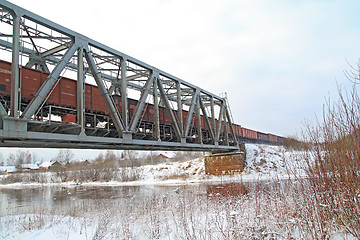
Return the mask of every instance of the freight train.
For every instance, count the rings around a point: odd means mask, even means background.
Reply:
[[[42,109],[40,115],[42,117],[48,117],[53,114],[61,117],[62,122],[72,123],[76,122],[77,90],[77,81],[66,77],[62,77],[58,84],[53,90]],[[95,133],[94,129],[98,129],[99,122],[108,122],[109,124],[102,128],[107,128],[107,135],[110,136],[109,130],[114,129],[109,118],[109,113],[100,93],[97,86],[85,83],[85,124],[87,129],[92,129],[92,134]],[[20,110],[23,111],[34,96],[49,74],[42,71],[21,66],[21,105]],[[242,127],[237,124],[233,124],[235,134],[238,141],[257,143],[278,144],[283,144],[284,138],[276,135],[260,132]],[[11,84],[11,63],[0,60],[0,101],[7,110],[9,107]],[[152,138],[153,120],[153,105],[149,103],[143,113],[141,121],[138,127],[140,130],[137,134],[137,138],[148,139]],[[159,118],[161,139],[169,141],[173,140],[176,141],[175,135],[171,126],[171,120],[165,108],[159,106]],[[203,116],[201,116],[201,126],[204,144],[210,138]],[[134,113],[137,104],[137,100],[128,98],[128,109],[130,118]],[[121,112],[121,97],[113,94],[114,101]],[[187,111],[183,110],[183,122],[187,117]],[[197,128],[193,127],[190,131],[196,134]]]

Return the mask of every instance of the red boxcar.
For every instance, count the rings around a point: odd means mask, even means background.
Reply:
[[[261,132],[257,132],[258,136],[258,140],[263,141],[269,141],[269,135]]]
[[[7,62],[0,61],[0,93],[3,95],[9,95],[11,88],[11,65],[6,63]]]
[[[69,122],[76,123],[76,115],[70,114],[66,114],[62,116],[62,122]]]
[[[53,91],[46,103],[50,104],[76,109],[77,105],[77,81],[63,77]],[[50,74],[41,71],[25,67],[20,67],[21,85],[21,96],[22,100],[30,101],[34,96],[48,76]],[[108,114],[108,111],[99,90],[95,85],[85,84],[85,107],[88,113],[89,112],[100,114]],[[273,142],[277,142],[282,143],[284,139],[275,135],[259,133],[253,130],[241,127],[240,125],[234,124],[233,125],[236,136],[257,140],[260,136],[260,140],[269,140]],[[0,60],[0,95],[10,97],[11,83],[11,63]],[[141,116],[141,121],[153,122],[154,114],[153,105],[148,104],[145,111]],[[159,107],[159,118],[160,124],[166,124],[170,125],[171,121],[167,110],[163,107]],[[129,117],[133,117],[138,102],[132,99],[128,99],[128,103]],[[120,113],[122,111],[121,104],[121,96],[113,96],[116,105]],[[65,115],[62,121],[75,122],[74,117]],[[192,127],[196,128],[197,121],[195,112],[191,119],[193,124]],[[207,129],[204,117],[202,115],[201,120],[201,129]],[[188,112],[183,109],[183,124],[185,124]],[[230,132],[230,128],[228,123],[227,125],[229,134]],[[210,117],[209,121],[212,125],[212,120]],[[215,120],[217,127],[218,125],[218,120]],[[224,124],[222,127],[222,133],[224,130]],[[176,110],[173,114],[177,115]]]
[[[242,132],[242,136],[245,138],[252,139],[256,139],[257,141],[257,132],[253,130],[241,127],[243,128],[241,128]]]
[[[268,134],[269,136],[269,140],[272,142],[278,142],[278,136],[272,134]]]

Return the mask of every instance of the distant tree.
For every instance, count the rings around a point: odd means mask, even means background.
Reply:
[[[16,153],[15,160],[15,166],[17,169],[21,169],[22,168],[22,164],[26,163],[25,162],[26,153],[23,151],[18,150]]]
[[[105,155],[104,160],[105,161],[115,161],[117,157],[116,156],[113,152],[108,150]]]
[[[284,146],[288,149],[298,150],[302,150],[306,147],[304,142],[300,141],[297,136],[289,136],[285,138],[284,142]]]
[[[99,154],[95,159],[95,163],[99,163],[104,161],[104,158],[103,153],[99,153]]]
[[[33,158],[32,153],[31,153],[28,151],[26,151],[24,161],[25,164],[32,164],[33,162]]]
[[[7,165],[12,166],[16,165],[15,164],[15,158],[16,160],[15,154],[11,153],[10,153],[7,160]]]
[[[130,150],[126,150],[124,155],[125,159],[130,160],[136,160],[138,156],[139,152],[137,151]]]
[[[199,157],[203,155],[203,153],[202,152],[184,151],[177,151],[174,156],[173,159],[177,161],[186,160],[191,160]]]
[[[4,161],[5,163],[3,155],[0,151],[0,166],[4,166],[5,165]]]
[[[71,161],[73,159],[74,155],[69,149],[61,149],[57,155],[54,160],[56,161],[63,162],[63,163]]]
[[[34,163],[34,164],[38,162],[44,162],[40,160],[39,161],[39,156],[35,153],[33,151],[32,156],[32,163]]]

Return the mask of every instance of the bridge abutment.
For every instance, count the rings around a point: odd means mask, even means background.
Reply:
[[[217,175],[228,175],[237,174],[242,172],[245,166],[246,157],[246,153],[245,144],[243,143],[239,143],[240,149],[238,152],[222,153],[213,154],[205,157],[204,162],[205,160],[205,172],[206,174]]]

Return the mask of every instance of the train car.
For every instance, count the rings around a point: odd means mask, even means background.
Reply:
[[[46,103],[48,104],[75,109],[77,102],[77,95],[76,91],[77,87],[77,82],[71,79],[64,77],[63,76],[53,90]],[[21,97],[23,101],[31,101],[41,86],[46,80],[49,74],[41,71],[25,67],[21,67],[20,73],[22,77],[21,86]],[[97,87],[89,84],[85,84],[85,108],[90,112],[104,114],[108,114],[106,106]],[[0,60],[0,92],[2,96],[10,97],[11,81],[11,63]]]
[[[62,76],[61,79],[55,87],[47,100],[46,104],[63,107],[76,110],[77,106],[77,81]],[[45,72],[26,67],[20,67],[21,85],[21,98],[23,102],[30,102],[33,98],[41,86],[46,80],[49,74]],[[89,84],[85,84],[85,111],[88,113],[104,115],[105,116],[109,114],[105,103],[97,86]],[[272,134],[267,134],[244,128],[237,124],[233,124],[233,128],[236,136],[239,140],[246,140],[264,142],[269,142],[282,144],[285,138],[279,137]],[[10,99],[11,83],[11,63],[0,60],[0,94],[4,97]],[[146,108],[141,114],[140,122],[154,123],[154,110],[153,105],[147,103]],[[159,106],[159,121],[160,125],[171,125],[172,123],[167,109]],[[128,104],[129,118],[131,119],[135,113],[136,107],[139,101],[128,98]],[[66,112],[57,112],[61,115],[63,122],[76,122],[76,115]],[[121,95],[113,95],[114,102],[121,114],[122,109]],[[200,122],[202,131],[206,133],[208,128],[205,122],[204,116],[201,116]],[[194,111],[191,121],[191,128],[197,129],[197,123],[196,114]],[[222,125],[222,134],[227,126],[228,134],[231,134],[229,122],[225,125]],[[187,118],[188,112],[183,109],[183,124],[185,124]],[[172,111],[177,119],[177,110]],[[216,126],[218,126],[218,120],[215,119]],[[212,119],[210,116],[209,121],[212,125]]]
[[[278,143],[282,145],[283,145],[285,140],[286,140],[286,138],[278,136]]]
[[[269,135],[261,132],[257,132],[258,138],[259,141],[264,143],[269,142]]]
[[[236,135],[239,139],[242,135],[241,130],[241,126],[237,124],[234,124],[236,133]]]
[[[0,91],[1,95],[9,95],[11,87],[11,65],[6,62],[2,61],[0,61]]]
[[[258,138],[257,132],[253,130],[241,127],[243,128],[241,128],[242,136],[242,137],[246,139],[257,140]]]
[[[269,136],[269,141],[272,142],[278,143],[279,141],[278,140],[278,136],[272,134],[268,134]]]

